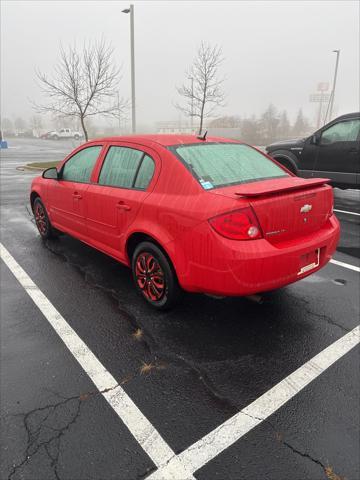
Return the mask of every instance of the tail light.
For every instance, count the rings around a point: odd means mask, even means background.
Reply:
[[[250,240],[262,238],[262,234],[260,226],[256,216],[251,207],[247,207],[209,219],[209,223],[216,232],[225,237],[236,240]]]

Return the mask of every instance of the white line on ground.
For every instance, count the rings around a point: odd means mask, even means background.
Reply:
[[[360,267],[359,267],[349,264],[339,261],[332,259],[331,258],[330,263],[331,263],[357,272],[360,272]]]
[[[0,256],[18,281],[42,313],[103,396],[126,426],[147,454],[159,469],[171,461],[171,467],[169,471],[177,478],[195,480],[192,474],[185,470],[173,451],[150,422],[142,413],[123,389],[71,327],[3,245],[0,242]]]
[[[358,216],[360,216],[360,213],[347,211],[336,209],[333,210],[336,212],[342,213]]]
[[[358,344],[360,339],[360,326],[358,326],[325,349],[253,402],[245,408],[188,448],[176,457],[186,469],[193,473],[233,444],[255,427],[264,421],[315,379]],[[171,474],[171,460],[168,465],[148,476],[146,480],[180,480],[181,477]]]

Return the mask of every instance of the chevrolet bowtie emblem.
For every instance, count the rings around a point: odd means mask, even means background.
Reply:
[[[312,205],[310,204],[306,204],[304,205],[300,208],[300,212],[303,213],[307,213],[311,211],[312,209]]]

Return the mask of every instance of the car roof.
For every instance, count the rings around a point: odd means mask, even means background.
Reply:
[[[206,137],[205,141],[200,139],[195,135],[167,134],[147,134],[144,135],[115,136],[95,139],[92,141],[120,142],[119,141],[123,142],[134,143],[145,145],[150,145],[154,143],[165,147],[170,146],[184,144],[190,144],[214,142],[225,143],[225,142],[238,143],[242,143],[236,140],[219,137]]]
[[[343,119],[355,118],[360,117],[360,112],[353,112],[355,113],[350,113],[342,115],[332,120],[332,121],[345,120]]]

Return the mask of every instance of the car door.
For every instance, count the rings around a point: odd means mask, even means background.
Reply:
[[[157,165],[156,153],[144,148],[121,144],[109,145],[105,155],[98,176],[98,182],[90,185],[86,193],[88,209],[86,222],[89,236],[95,245],[121,260],[125,260],[125,243],[126,233],[136,216],[142,203],[152,190],[158,170]]]
[[[316,150],[314,157],[313,175],[326,176],[331,178],[335,183],[356,185],[356,178],[359,173],[359,159],[360,147],[359,143],[360,123],[360,119],[349,119],[340,121],[322,130],[317,144],[314,146]]]
[[[85,199],[85,193],[89,185],[91,177],[94,167],[102,149],[102,144],[85,147],[79,150],[66,160],[59,173],[59,180],[54,180],[48,189],[48,198],[50,215],[52,223],[60,229],[69,233],[82,239],[86,237],[86,229],[85,214],[86,210]]]

